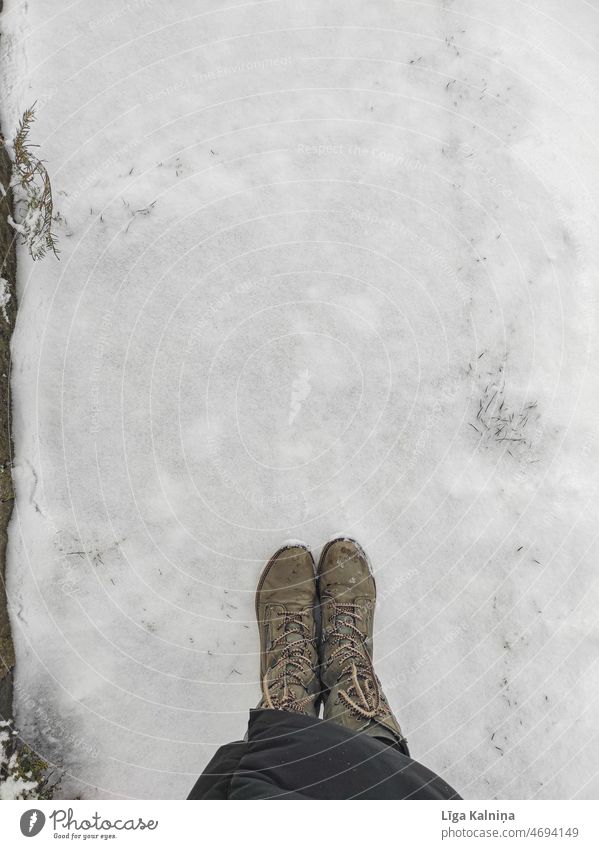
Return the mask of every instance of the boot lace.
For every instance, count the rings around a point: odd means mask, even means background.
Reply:
[[[314,675],[313,663],[310,659],[310,648],[315,649],[315,639],[309,637],[308,616],[312,614],[311,610],[285,611],[282,617],[281,632],[271,643],[268,651],[273,651],[283,646],[281,655],[273,667],[267,670],[262,679],[262,691],[266,705],[270,708],[305,713],[309,712],[305,709],[313,700],[313,696],[307,691],[304,681],[307,673]],[[299,688],[306,694],[302,698],[293,692],[293,687]]]
[[[336,683],[347,682],[345,689],[339,689],[339,696],[353,714],[365,719],[371,719],[388,714],[390,712],[384,700],[378,679],[374,671],[372,660],[366,646],[366,636],[357,625],[364,619],[357,604],[349,602],[341,602],[331,599],[332,611],[332,624],[325,638],[333,647],[329,654],[328,666],[338,661],[341,670]]]

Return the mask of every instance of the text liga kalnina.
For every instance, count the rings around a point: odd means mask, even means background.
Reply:
[[[511,821],[515,820],[515,815],[513,812],[499,811],[490,811],[485,809],[483,810],[458,811],[442,810],[442,820],[449,821],[454,823],[467,820],[482,821]]]

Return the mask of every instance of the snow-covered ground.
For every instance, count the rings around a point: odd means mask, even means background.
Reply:
[[[5,0],[1,28],[1,118],[8,136],[25,108],[37,99],[36,141],[53,179],[62,259],[32,263],[22,250],[13,367],[16,509],[10,531],[9,587],[17,655],[16,711],[25,739],[64,769],[63,796],[182,798],[219,744],[241,737],[259,690],[253,591],[264,561],[286,537],[301,538],[317,550],[337,530],[356,534],[374,560],[380,596],[375,637],[377,669],[416,756],[470,798],[587,798],[599,795],[597,563],[598,499],[597,305],[599,9],[584,0],[386,2],[265,0],[256,2]]]

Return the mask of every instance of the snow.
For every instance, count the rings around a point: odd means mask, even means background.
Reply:
[[[11,215],[7,215],[7,220],[10,226],[17,232],[24,236],[26,232],[25,227],[20,223],[16,222]]]
[[[376,667],[416,758],[440,773],[467,798],[596,798],[599,793],[597,563],[597,233],[598,219],[597,11],[584,2],[343,2],[158,3],[6,2],[2,22],[2,129],[9,138],[25,108],[38,101],[32,136],[52,177],[62,259],[34,263],[19,249],[19,314],[12,348],[16,507],[10,531],[8,580],[17,656],[16,724],[45,760],[63,767],[63,796],[182,798],[219,744],[243,737],[248,708],[258,702],[258,642],[252,595],[264,562],[290,536],[318,550],[340,526],[364,545],[375,568],[379,595],[375,641]]]
[[[38,786],[36,781],[27,779],[19,775],[19,766],[17,753],[12,746],[12,737],[18,733],[11,726],[10,722],[0,721],[0,728],[6,730],[0,730],[0,768],[5,777],[0,783],[0,801],[33,798]]]
[[[0,310],[5,320],[5,321],[9,321],[8,316],[6,309],[11,297],[8,281],[1,277],[0,278]]]
[[[29,794],[35,789],[36,783],[11,774],[4,780],[0,786],[0,801],[16,800],[32,798]]]

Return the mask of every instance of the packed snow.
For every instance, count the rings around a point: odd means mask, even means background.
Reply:
[[[0,721],[0,769],[4,779],[0,782],[0,800],[4,801],[29,798],[36,798],[37,782],[21,775],[18,752],[13,744],[15,739],[18,739],[18,733],[9,721]]]
[[[10,530],[8,579],[16,652],[16,722],[25,740],[62,773],[60,796],[90,798],[183,798],[219,744],[243,737],[249,709],[260,697],[253,592],[263,564],[284,540],[298,537],[317,552],[339,528],[361,541],[372,559],[379,593],[375,640],[375,665],[415,756],[469,798],[596,798],[599,793],[597,563],[598,501],[597,297],[599,12],[581,0],[387,2],[259,0],[246,3],[5,0],[1,21],[1,126],[9,138],[25,109],[37,101],[33,138],[53,180],[60,254],[34,263],[21,247],[12,372],[16,507]]]
[[[1,277],[0,278],[0,310],[5,321],[8,321],[8,316],[6,308],[10,300],[11,296],[10,290],[8,285],[8,281]]]

